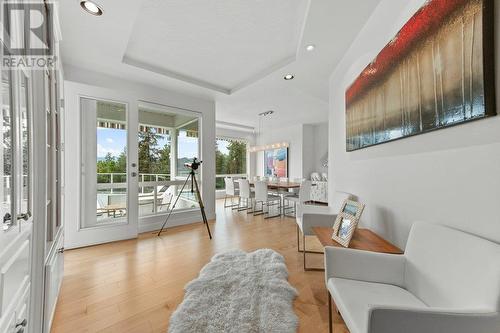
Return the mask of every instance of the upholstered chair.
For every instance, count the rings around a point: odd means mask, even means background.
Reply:
[[[325,247],[325,277],[328,291],[330,332],[332,332],[332,299],[351,333],[480,333],[500,333],[500,244],[446,226],[421,222],[417,222],[411,228],[404,255],[396,255],[330,247]]]
[[[323,269],[312,268],[308,268],[306,264],[306,253],[322,253],[324,252],[308,251],[306,247],[306,236],[314,236],[313,227],[332,227],[339,212],[342,207],[343,202],[347,199],[352,199],[353,195],[343,192],[335,192],[331,207],[298,204],[296,215],[297,233],[297,247],[298,251],[303,253],[304,270],[321,270]],[[301,250],[299,245],[300,241],[300,234],[302,234],[303,249]]]
[[[289,211],[291,208],[294,218],[296,215],[298,205],[305,205],[310,199],[310,195],[312,184],[310,180],[306,180],[301,182],[300,188],[298,193],[292,193],[289,195],[284,197],[285,205],[284,204],[285,215],[290,214]],[[288,203],[292,203],[292,206],[289,206]]]
[[[267,182],[263,181],[255,182],[254,189],[255,187],[255,199],[253,208],[254,216],[259,215],[266,214],[265,218],[279,217],[281,214],[281,197],[276,195],[269,194],[267,187]],[[278,205],[279,214],[272,216],[269,215],[270,211],[270,206],[274,205]],[[259,210],[257,210],[257,206],[260,202],[262,208]],[[267,212],[264,211],[264,206],[267,206]]]
[[[250,209],[251,209],[254,197],[255,197],[255,193],[251,191],[250,186],[248,179],[240,179],[238,180],[239,186],[239,201],[238,210],[241,211],[245,210],[249,211],[246,213],[251,213]],[[241,204],[242,200],[245,204],[242,208]]]
[[[239,197],[239,189],[235,189],[235,183],[232,177],[226,177],[224,178],[225,186],[225,190],[224,207],[227,208],[231,207],[236,210],[239,205],[240,203],[239,201],[238,204],[234,204],[233,201],[234,197],[237,196]],[[228,196],[231,200],[231,202],[228,206],[227,201]]]

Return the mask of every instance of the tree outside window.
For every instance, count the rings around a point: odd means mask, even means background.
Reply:
[[[247,143],[241,140],[218,138],[216,140],[216,175],[241,174],[246,174],[246,167]],[[216,189],[224,189],[224,177],[216,177]]]

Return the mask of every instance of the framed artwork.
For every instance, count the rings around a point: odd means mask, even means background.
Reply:
[[[342,206],[341,210],[337,216],[333,228],[334,231],[332,235],[332,239],[343,246],[348,247],[353,235],[356,228],[359,222],[360,218],[365,206],[361,203],[350,200],[345,200]]]
[[[264,153],[264,176],[269,177],[288,177],[288,148],[277,148],[279,149],[265,150]]]
[[[496,115],[495,101],[494,62],[494,0],[429,0],[417,11],[378,55],[362,72],[346,91],[346,150],[351,151],[463,123]]]

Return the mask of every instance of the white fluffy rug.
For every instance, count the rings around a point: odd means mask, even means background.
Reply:
[[[197,333],[206,332],[215,333],[232,332],[236,333],[296,332],[298,324],[298,319],[293,311],[293,301],[298,292],[287,282],[288,273],[283,257],[278,253],[269,249],[262,249],[251,253],[246,253],[242,251],[232,251],[214,256],[209,263],[202,269],[198,278],[190,282],[185,288],[186,293],[183,301],[172,315],[170,322],[169,333]]]

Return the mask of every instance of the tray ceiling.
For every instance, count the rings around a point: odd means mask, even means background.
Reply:
[[[279,68],[294,61],[301,34],[307,4],[305,0],[178,0],[171,1],[157,0],[145,0],[140,8],[129,39],[123,59],[124,63],[224,93],[229,94],[258,80]]]

